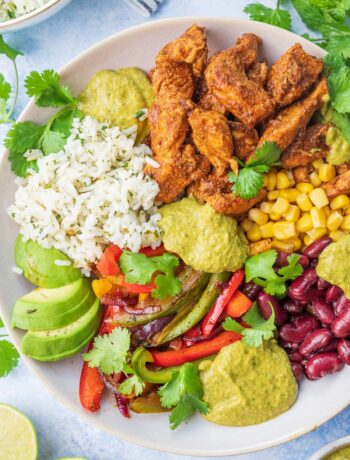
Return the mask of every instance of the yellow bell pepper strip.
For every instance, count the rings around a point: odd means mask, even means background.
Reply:
[[[195,306],[190,306],[189,311],[184,315],[180,311],[162,331],[153,343],[157,345],[167,342],[183,334],[188,331],[200,321],[207,313],[219,295],[219,291],[218,284],[227,281],[231,273],[225,272],[217,274],[207,275],[209,283]]]
[[[240,269],[233,274],[227,286],[220,295],[217,299],[215,303],[207,314],[203,321],[202,326],[202,332],[204,336],[208,336],[211,333],[218,321],[229,301],[237,290],[243,280],[245,274],[244,269]]]
[[[156,391],[147,395],[138,397],[130,400],[129,404],[129,408],[134,412],[139,413],[158,413],[167,412],[171,410],[163,407],[160,402],[160,397]]]

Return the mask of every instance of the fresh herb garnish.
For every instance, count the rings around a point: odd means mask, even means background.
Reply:
[[[144,383],[142,379],[136,374],[133,374],[133,375],[125,380],[119,385],[118,389],[122,394],[129,395],[133,393],[137,396],[141,394],[142,394],[144,387]],[[129,372],[130,374],[130,369]]]
[[[173,429],[177,428],[180,424],[186,420],[197,411],[203,414],[208,412],[208,404],[202,400],[203,396],[203,390],[202,385],[197,368],[193,363],[187,363],[182,365],[179,371],[173,372],[171,381],[163,386],[159,391],[161,405],[166,408],[173,408],[169,417],[170,423],[170,428]]]
[[[280,7],[282,2],[279,0],[277,0],[276,8],[274,9],[266,6],[258,2],[253,3],[249,4],[244,8],[244,12],[248,14],[250,19],[274,25],[287,30],[291,30],[291,16],[288,10],[281,9]]]
[[[13,344],[7,340],[3,339],[0,342],[0,378],[7,376],[18,364],[19,360],[19,354]],[[0,317],[0,329],[4,328],[4,323]],[[1,338],[8,336],[4,333],[0,335]]]
[[[245,165],[240,162],[243,167],[239,170],[238,175],[231,171],[228,176],[230,182],[234,184],[232,187],[232,192],[236,195],[246,199],[254,198],[259,192],[263,186],[264,180],[263,174],[269,171],[269,168],[278,164],[281,152],[276,143],[270,142],[265,142],[262,146],[257,149],[254,155]]]
[[[274,331],[276,330],[276,326],[274,322],[275,318],[274,310],[271,305],[271,315],[266,321],[261,317],[256,301],[252,306],[249,310],[243,317],[244,322],[251,326],[248,328],[244,327],[233,318],[227,317],[223,323],[223,327],[225,330],[237,332],[243,336],[243,342],[251,347],[257,347],[261,346],[264,340],[268,340],[274,336]]]
[[[119,266],[122,272],[125,276],[126,281],[133,284],[137,283],[138,284],[145,285],[151,282],[155,274],[159,272],[154,279],[156,286],[157,287],[151,291],[152,298],[163,299],[169,296],[173,296],[180,292],[181,288],[181,282],[175,275],[175,271],[179,264],[178,258],[172,254],[166,253],[160,256],[150,257],[140,253],[134,253],[130,251],[124,251],[119,260]]]
[[[300,256],[297,254],[292,254],[287,257],[288,265],[279,269],[276,273],[273,267],[276,261],[277,253],[275,250],[271,250],[255,255],[248,258],[245,264],[246,281],[248,282],[252,280],[263,287],[265,292],[272,295],[284,295],[287,290],[286,282],[297,278],[303,271],[302,266],[298,263]]]

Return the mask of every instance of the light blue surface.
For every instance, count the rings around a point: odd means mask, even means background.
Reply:
[[[129,444],[97,430],[83,422],[54,399],[32,373],[22,364],[8,377],[0,381],[0,401],[14,405],[23,410],[33,421],[38,431],[40,450],[40,460],[53,460],[59,457],[68,455],[85,456],[87,460],[152,460],[173,460],[177,458],[189,458],[160,453]],[[6,37],[11,44],[24,52],[25,56],[18,59],[21,81],[27,73],[33,69],[58,68],[94,43],[115,32],[146,21],[143,17],[135,13],[120,0],[74,0],[71,4],[55,16],[39,26],[20,32],[11,34]],[[258,453],[234,457],[238,460],[305,460],[316,450],[327,443],[348,434],[350,430],[350,407],[332,420],[314,432],[282,446]],[[243,8],[248,2],[241,0],[166,0],[160,11],[150,20],[177,16],[200,15],[235,17],[244,17]],[[12,81],[11,68],[4,59],[0,58],[0,70]],[[16,115],[18,115],[28,100],[21,89]],[[0,126],[1,140],[7,128]],[[302,28],[296,20],[297,30],[303,32]],[[274,5],[275,2],[266,0],[265,4]]]

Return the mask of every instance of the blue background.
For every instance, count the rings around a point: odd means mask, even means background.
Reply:
[[[30,29],[10,34],[6,37],[8,42],[25,53],[18,60],[22,88],[25,75],[35,69],[53,68],[58,69],[82,51],[110,34],[145,21],[177,16],[200,15],[236,17],[246,17],[242,10],[249,1],[235,0],[166,0],[159,12],[150,19],[145,19],[120,0],[73,0],[73,2],[49,20]],[[153,451],[129,444],[97,430],[83,422],[52,397],[38,379],[21,363],[18,368],[5,379],[0,380],[0,401],[14,405],[23,410],[33,421],[38,431],[40,453],[39,460],[53,460],[59,457],[71,455],[82,456],[89,460],[133,460],[137,458],[144,460],[173,460],[180,457]],[[350,407],[332,420],[315,431],[285,445],[257,453],[234,457],[239,460],[305,460],[316,450],[331,441],[349,434]],[[5,60],[0,56],[0,71],[5,74],[9,81],[13,81],[12,68]],[[16,115],[22,110],[28,99],[21,88]],[[297,18],[293,18],[295,29],[300,33],[305,31]],[[0,125],[0,139],[1,141],[8,127]],[[273,6],[276,2],[266,0],[262,3]]]

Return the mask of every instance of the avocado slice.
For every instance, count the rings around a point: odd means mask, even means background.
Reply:
[[[44,248],[38,243],[32,240],[24,241],[22,235],[18,235],[15,245],[15,255],[16,265],[23,270],[24,276],[33,284],[43,288],[54,288],[63,286],[69,284],[82,277],[81,271],[72,265],[57,265],[55,261],[71,262],[69,258],[59,250],[52,248]]]
[[[57,329],[67,325],[73,322],[85,314],[94,301],[95,297],[88,280],[82,278],[62,287],[50,289],[38,288],[29,293],[18,300],[15,305],[12,316],[12,326],[27,330],[36,331]]]
[[[22,341],[22,349],[23,353],[32,358],[41,361],[57,361],[72,356],[80,351],[94,336],[100,324],[102,318],[103,310],[99,303],[99,299],[96,299],[88,311],[77,320],[69,325],[59,329],[40,331],[30,331],[25,334]]]

